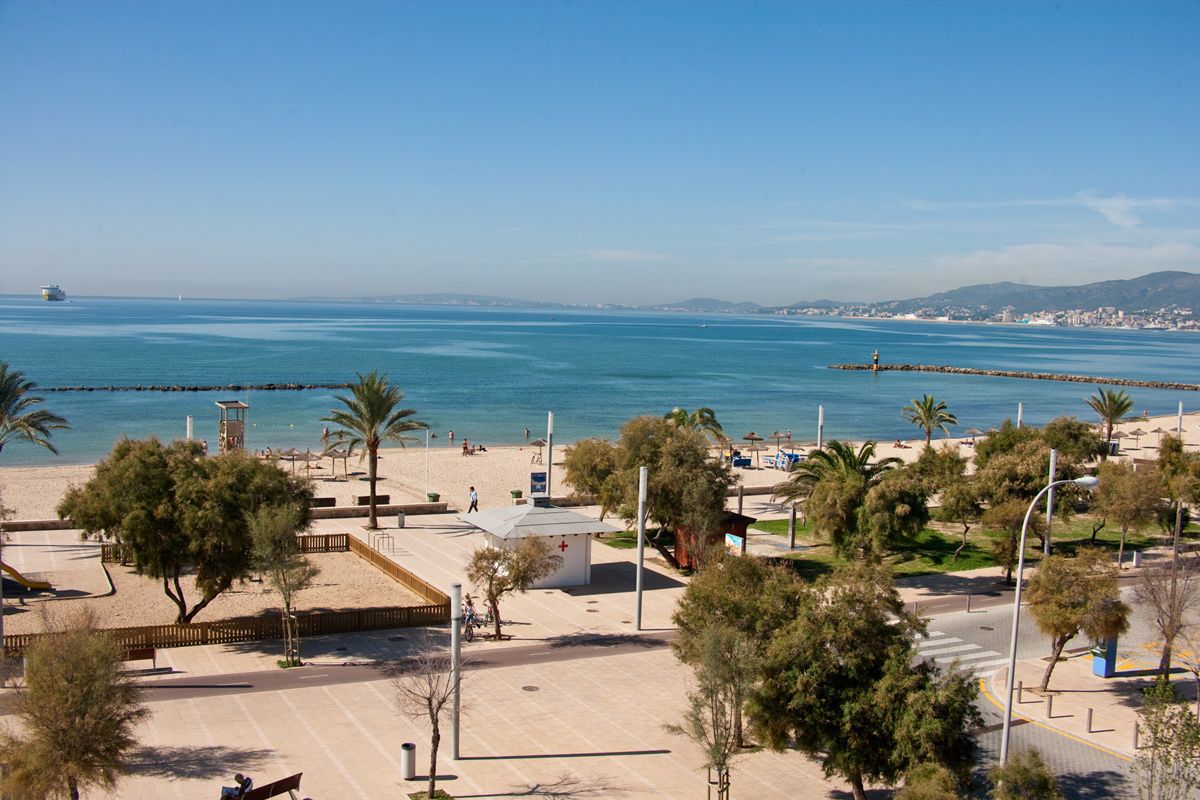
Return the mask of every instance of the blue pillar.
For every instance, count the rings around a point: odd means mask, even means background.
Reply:
[[[1098,676],[1106,678],[1114,677],[1116,673],[1117,653],[1117,638],[1115,637],[1097,643],[1091,650],[1093,657],[1093,673]]]

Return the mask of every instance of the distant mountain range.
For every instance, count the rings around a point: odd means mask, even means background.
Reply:
[[[472,294],[437,293],[341,298],[358,302],[510,308],[541,308],[546,309],[599,308],[700,313],[772,313],[805,309],[858,310],[896,314],[924,313],[949,314],[963,311],[997,313],[1007,309],[1018,315],[1042,311],[1087,310],[1110,307],[1129,314],[1171,308],[1189,308],[1200,312],[1200,273],[1162,271],[1127,280],[1111,280],[1076,286],[1039,286],[1006,282],[974,285],[916,298],[874,302],[838,301],[824,299],[798,302],[785,306],[769,307],[750,302],[734,302],[710,298],[701,298],[642,306],[596,303],[575,305]]]
[[[1200,274],[1177,271],[1162,271],[1127,280],[1111,280],[1076,286],[1036,286],[1006,282],[968,286],[923,297],[869,304],[878,308],[901,313],[911,313],[924,309],[947,310],[957,308],[982,308],[997,312],[1010,307],[1016,315],[1042,311],[1055,311],[1109,307],[1128,313],[1134,313],[1176,307],[1200,310]]]

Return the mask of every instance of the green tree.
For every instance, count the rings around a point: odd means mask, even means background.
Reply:
[[[1136,470],[1132,464],[1122,462],[1105,462],[1099,470],[1099,484],[1094,495],[1094,507],[1096,512],[1120,527],[1121,535],[1117,564],[1122,566],[1127,533],[1132,528],[1140,528],[1153,522],[1165,488],[1162,477],[1156,469],[1144,467]]]
[[[947,485],[961,479],[966,473],[967,459],[959,453],[957,447],[947,444],[939,448],[928,447],[922,450],[917,460],[904,468],[911,474],[919,478],[925,483],[930,494],[939,492]]]
[[[943,522],[962,526],[962,541],[956,549],[952,559],[955,562],[967,545],[969,532],[972,525],[981,520],[983,513],[979,490],[974,480],[964,476],[946,484],[942,489],[940,501],[935,513],[936,518]]]
[[[401,445],[416,438],[406,435],[414,431],[427,429],[428,424],[411,418],[417,411],[399,407],[405,395],[399,387],[390,385],[387,376],[372,372],[367,375],[358,374],[358,382],[352,386],[350,396],[336,396],[336,400],[343,404],[344,408],[331,410],[329,416],[321,420],[339,426],[336,436],[348,439],[350,446],[361,445],[368,462],[369,496],[369,511],[368,528],[377,529],[377,486],[378,452],[385,440]]]
[[[981,519],[984,526],[991,529],[1001,531],[1003,535],[993,540],[993,562],[1006,570],[1005,579],[1007,584],[1012,585],[1012,573],[1018,564],[1019,548],[1022,526],[1027,514],[1028,502],[1014,498],[1001,501],[990,506],[985,510]],[[1039,515],[1035,514],[1029,518],[1028,531],[1042,537],[1044,524]]]
[[[993,456],[1011,452],[1025,442],[1041,440],[1041,434],[1035,429],[1027,426],[1017,427],[1010,419],[1006,419],[995,432],[977,440],[974,449],[974,462],[977,469],[982,469]]]
[[[994,789],[993,796],[994,800],[1062,800],[1063,796],[1053,772],[1045,763],[1037,749],[1031,748],[1011,755],[1006,763],[992,769],[989,774]]]
[[[34,641],[25,652],[26,684],[17,694],[14,704],[21,723],[22,734],[5,733],[0,739],[0,762],[7,766],[0,784],[7,795],[24,798],[77,798],[91,786],[112,795],[121,773],[126,771],[129,752],[136,745],[135,726],[149,714],[140,701],[140,689],[123,669],[123,650],[112,637],[96,629],[94,618],[83,614],[66,627],[55,630]]]
[[[299,508],[284,506],[263,506],[249,515],[249,528],[252,540],[253,561],[256,568],[266,574],[270,584],[280,596],[281,608],[281,620],[285,646],[285,666],[301,666],[298,625],[294,612],[294,601],[297,594],[309,587],[320,570],[303,555],[296,535],[307,527],[304,514]]]
[[[648,541],[671,564],[678,567],[674,555],[665,547],[666,533],[684,527],[696,531],[711,530],[718,525],[725,512],[726,495],[736,480],[728,466],[709,457],[709,442],[700,432],[677,426],[673,421],[641,415],[622,424],[620,439],[610,454],[598,445],[576,450],[569,461],[566,482],[578,490],[598,487],[602,513],[616,513],[629,524],[636,525],[639,467],[648,466],[647,519],[657,527],[657,533],[648,533]]]
[[[1043,558],[1029,582],[1027,597],[1029,609],[1039,629],[1051,639],[1051,654],[1039,691],[1046,692],[1051,675],[1067,642],[1082,632],[1094,641],[1109,639],[1126,631],[1131,610],[1121,599],[1115,569],[1106,552],[1095,548],[1081,548],[1075,557],[1053,555]]]
[[[775,495],[791,503],[803,502],[806,515],[817,533],[827,536],[836,549],[844,553],[866,544],[861,536],[859,509],[865,504],[868,493],[892,470],[902,463],[899,458],[887,458],[874,462],[875,442],[867,441],[856,451],[852,445],[831,439],[822,449],[810,453],[807,459],[794,467],[788,479],[775,488]]]
[[[795,575],[782,566],[773,566],[758,557],[721,556],[707,561],[690,581],[671,618],[680,632],[671,646],[679,660],[696,668],[702,663],[704,638],[715,624],[736,632],[754,645],[745,656],[747,668],[756,673],[758,664],[773,635],[794,616],[801,589]],[[742,718],[739,701],[734,733],[736,746],[743,746]]]
[[[930,447],[933,433],[939,430],[948,435],[949,425],[958,423],[956,416],[949,412],[947,404],[943,401],[938,401],[934,396],[926,394],[919,400],[913,399],[908,407],[902,408],[900,413],[905,419],[919,428],[924,432],[926,449]]]
[[[910,542],[924,529],[930,517],[927,505],[927,495],[923,482],[909,474],[907,470],[899,469],[887,473],[867,491],[861,506],[857,509],[857,527],[860,533],[860,545],[865,551],[881,554],[902,544]]]
[[[774,636],[763,660],[761,684],[750,694],[749,715],[755,731],[770,748],[795,747],[820,760],[826,775],[839,775],[850,781],[855,799],[863,800],[866,781],[893,783],[918,763],[937,762],[956,772],[970,768],[973,744],[966,731],[980,719],[972,704],[978,690],[970,678],[954,670],[944,675],[928,662],[915,663],[915,636],[925,628],[920,619],[905,610],[885,569],[861,561],[803,588],[794,620]]]
[[[187,623],[235,580],[245,576],[252,565],[249,515],[266,504],[299,507],[305,525],[312,495],[309,481],[294,477],[275,466],[237,451],[206,459],[195,442],[175,442],[167,446],[152,438],[144,440],[120,440],[108,457],[100,462],[88,484],[70,489],[57,508],[60,518],[70,518],[85,534],[108,537],[128,546],[137,573],[161,580],[164,592],[178,608],[176,622]],[[191,573],[202,598],[190,603],[181,579]]]
[[[713,410],[707,407],[699,407],[690,412],[683,408],[677,407],[663,416],[679,427],[688,429],[702,433],[718,441],[724,438],[724,431]]]
[[[993,454],[975,473],[976,484],[989,509],[1005,505],[1006,518],[1015,524],[1007,528],[1015,535],[1019,534],[1021,521],[1029,504],[1048,483],[1050,448],[1037,436],[1020,441],[1008,451]],[[1055,505],[1056,518],[1067,519],[1073,512],[1079,492],[1075,487],[1068,485],[1056,488],[1058,500]],[[1056,480],[1071,479],[1081,476],[1082,467],[1070,458],[1062,455],[1057,462]],[[1030,532],[1044,545],[1048,530],[1040,525],[1034,525],[1032,518]],[[1007,503],[1023,503],[1019,518],[1008,514]],[[995,529],[995,514],[985,514],[984,524]]]
[[[1096,395],[1086,399],[1087,404],[1100,418],[1105,430],[1104,439],[1106,447],[1102,458],[1107,458],[1108,450],[1112,440],[1113,426],[1128,414],[1135,404],[1129,393],[1123,390],[1115,390],[1098,387]]]
[[[473,553],[466,567],[466,576],[484,596],[493,610],[495,640],[500,641],[502,634],[499,602],[504,596],[513,592],[523,593],[538,581],[550,575],[562,565],[562,559],[544,539],[525,538],[513,549],[482,547]]]
[[[741,744],[740,737],[742,704],[753,683],[757,649],[752,640],[741,632],[718,621],[712,621],[701,629],[694,642],[697,656],[694,664],[695,688],[688,693],[688,703],[682,725],[665,725],[668,732],[688,737],[700,747],[705,759],[704,767],[717,773],[717,797],[726,800],[729,796],[731,763]]]
[[[565,474],[564,483],[572,487],[574,496],[581,499],[585,498],[601,505],[601,519],[620,505],[619,488],[614,478],[617,454],[615,445],[607,440],[596,438],[582,439],[567,449],[563,461]]]
[[[1160,680],[1145,691],[1143,708],[1139,712],[1139,723],[1145,744],[1139,751],[1134,764],[1134,772],[1138,781],[1138,800],[1187,800],[1200,785],[1200,722],[1190,712],[1169,683]]]
[[[43,447],[54,453],[58,452],[50,440],[55,430],[69,429],[69,425],[65,419],[48,411],[34,407],[44,402],[44,398],[30,393],[37,387],[34,382],[26,380],[21,371],[11,369],[7,363],[0,361],[0,453],[8,442],[19,438]]]
[[[1057,450],[1060,456],[1068,458],[1079,463],[1088,463],[1102,457],[1108,452],[1104,441],[1089,424],[1072,417],[1058,417],[1046,424],[1039,433],[1041,440],[1050,448]]]
[[[958,800],[959,796],[954,775],[942,765],[934,763],[925,763],[918,765],[907,772],[904,778],[904,786],[894,796],[895,800]]]

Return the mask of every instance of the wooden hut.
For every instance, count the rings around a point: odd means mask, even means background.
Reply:
[[[681,569],[697,568],[705,550],[715,546],[723,546],[728,536],[735,537],[741,541],[740,551],[744,554],[748,526],[758,520],[754,518],[730,511],[725,513],[717,527],[700,535],[685,526],[677,527],[675,533],[675,557]]]

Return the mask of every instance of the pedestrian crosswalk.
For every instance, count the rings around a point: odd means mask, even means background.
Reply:
[[[966,642],[959,638],[948,636],[942,631],[931,631],[917,640],[918,655],[923,659],[933,661],[939,666],[945,667],[956,660],[959,664],[960,669],[971,673],[978,677],[985,677],[996,671],[999,667],[1007,663],[1007,659],[995,651],[986,649],[979,645]]]

